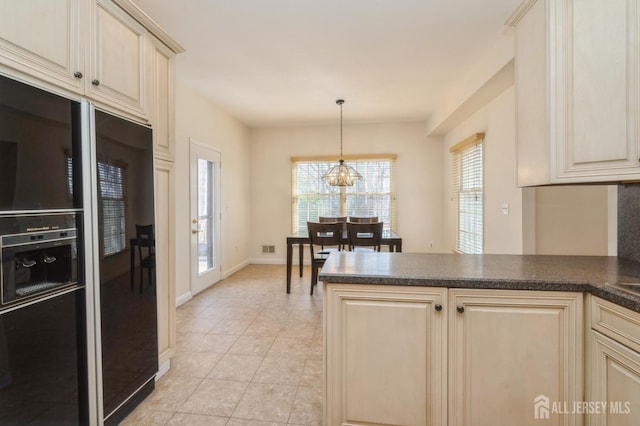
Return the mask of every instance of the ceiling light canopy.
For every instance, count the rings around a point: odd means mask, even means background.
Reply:
[[[340,106],[340,157],[339,164],[329,169],[323,178],[330,186],[353,186],[356,180],[362,180],[362,175],[358,173],[355,169],[345,164],[343,158],[343,129],[342,106],[345,101],[339,98],[335,103]]]

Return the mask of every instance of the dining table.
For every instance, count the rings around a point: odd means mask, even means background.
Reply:
[[[286,271],[287,275],[286,284],[286,289],[287,293],[290,293],[291,287],[291,280],[293,257],[293,246],[298,244],[299,254],[299,274],[301,278],[303,274],[304,246],[310,244],[310,241],[308,231],[304,230],[287,236],[286,240],[287,248],[287,256]],[[382,231],[381,246],[387,246],[390,253],[391,252],[402,252],[402,239],[396,232],[386,229]],[[347,232],[345,231],[342,236],[342,241],[345,246],[348,242],[347,237]]]

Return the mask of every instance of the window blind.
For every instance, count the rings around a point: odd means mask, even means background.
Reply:
[[[109,163],[98,161],[99,210],[100,220],[102,224],[102,240],[103,256],[107,256],[119,253],[126,250],[126,164],[122,163]]]
[[[455,251],[461,253],[472,253],[479,254],[483,252],[483,142],[484,134],[478,133],[451,148],[453,177],[453,198],[457,215],[457,238]]]
[[[292,232],[302,232],[307,230],[307,221],[316,222],[320,216],[377,216],[384,224],[385,229],[396,230],[396,213],[395,204],[396,192],[394,188],[396,156],[392,154],[377,156],[345,156],[345,162],[359,172],[364,178],[350,187],[331,187],[321,178],[330,168],[337,164],[338,160],[325,157],[292,157]]]

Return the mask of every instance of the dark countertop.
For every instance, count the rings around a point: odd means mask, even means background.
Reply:
[[[375,284],[388,285],[429,286],[439,287],[563,291],[587,292],[640,313],[640,263],[615,257],[585,256],[492,255],[467,255],[445,254],[348,252],[331,253],[320,273],[319,280],[329,283]]]

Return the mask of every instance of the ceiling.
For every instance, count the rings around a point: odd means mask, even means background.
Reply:
[[[498,40],[506,31],[504,23],[522,0],[174,0],[132,0],[187,50],[175,59],[180,84],[187,84],[250,127],[313,124],[335,122],[340,114],[334,100],[344,98],[344,122],[401,121],[427,120],[437,107],[440,100]]]

